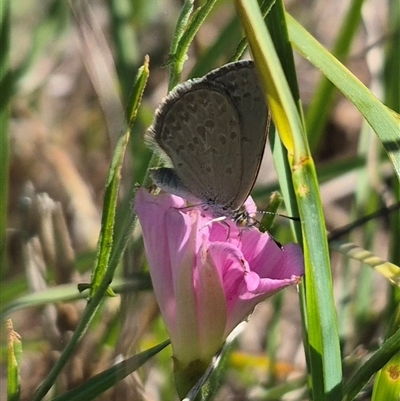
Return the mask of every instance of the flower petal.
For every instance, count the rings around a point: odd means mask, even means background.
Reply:
[[[174,356],[178,361],[184,365],[198,358],[200,345],[199,330],[199,325],[197,315],[196,293],[194,285],[194,270],[195,258],[194,245],[191,237],[177,252],[183,254],[175,259],[177,261],[172,263],[173,275],[173,282],[175,297],[176,307],[176,325],[173,327],[168,327],[173,348]],[[196,235],[196,230],[191,230],[192,234]],[[176,334],[172,337],[171,332]]]
[[[163,194],[156,196],[149,194],[146,189],[140,188],[137,192],[135,200],[135,209],[138,215],[142,228],[145,248],[154,290],[161,312],[166,323],[171,340],[175,344],[181,344],[180,338],[186,331],[185,323],[180,323],[182,319],[182,309],[195,319],[195,304],[193,286],[193,280],[185,276],[192,273],[191,269],[196,256],[196,237],[198,230],[192,228],[193,220],[198,215],[191,213],[182,213],[179,209],[186,205],[181,198],[167,194]],[[189,270],[181,270],[182,266],[190,266]],[[188,308],[192,304],[192,311]]]
[[[217,242],[210,245],[209,251],[216,266],[219,271],[224,286],[228,313],[226,335],[253,310],[256,304],[270,296],[286,286],[297,283],[304,270],[301,253],[301,249],[296,243],[286,247],[282,250],[268,234],[261,234],[256,228],[242,231],[241,250],[229,243]]]
[[[244,257],[248,262],[252,271],[256,272],[262,277],[267,277],[275,279],[284,279],[289,278],[293,275],[302,276],[304,273],[304,265],[302,252],[300,246],[296,244],[288,244],[282,247],[279,246],[268,233],[261,233],[257,230],[247,230],[243,232],[241,247]]]
[[[196,266],[197,278],[196,285],[197,309],[200,337],[201,342],[200,347],[201,352],[200,359],[204,361],[209,361],[212,357],[222,346],[225,339],[224,334],[226,325],[227,313],[224,288],[218,271],[212,259],[208,250],[208,243],[205,241],[200,251]]]
[[[142,226],[145,246],[154,290],[171,339],[176,365],[186,371],[191,366],[205,366],[222,345],[223,341],[233,328],[251,313],[256,304],[286,286],[297,283],[304,270],[301,248],[295,244],[290,244],[282,248],[267,234],[262,234],[254,227],[239,229],[234,222],[229,219],[217,222],[195,207],[185,207],[185,200],[169,194],[153,196],[144,189],[138,189],[135,201],[135,207]],[[250,214],[255,206],[249,196],[245,206]]]
[[[165,215],[167,210],[178,204],[174,198],[161,196],[157,197],[153,196],[144,188],[139,188],[136,194],[135,201],[135,209],[141,224],[145,248],[154,290],[162,313],[166,321],[168,327],[176,325],[176,312],[175,295],[173,289],[173,280],[171,264],[169,253],[170,248]],[[154,249],[156,243],[157,249]]]
[[[253,215],[255,215],[257,212],[257,207],[254,201],[250,195],[246,200],[244,204],[244,207],[248,214]]]

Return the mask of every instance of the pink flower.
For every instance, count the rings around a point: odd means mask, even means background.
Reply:
[[[222,346],[229,333],[244,319],[251,313],[256,304],[289,285],[298,283],[304,272],[303,257],[300,247],[296,244],[287,244],[282,250],[267,233],[262,234],[257,228],[240,229],[232,222],[212,222],[210,217],[204,216],[198,207],[186,207],[186,202],[181,198],[168,194],[154,196],[141,187],[136,194],[135,206],[142,228],[145,247],[154,291],[171,340],[176,368],[181,369],[195,365],[200,371],[206,368],[213,356]],[[248,208],[255,207],[251,199]]]

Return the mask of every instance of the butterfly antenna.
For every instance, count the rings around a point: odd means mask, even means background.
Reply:
[[[278,216],[289,219],[293,221],[300,221],[300,219],[299,217],[295,217],[289,216],[282,214],[274,212],[266,211],[257,211],[257,213],[264,214],[268,214]]]

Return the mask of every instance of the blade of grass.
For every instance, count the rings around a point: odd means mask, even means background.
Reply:
[[[194,4],[194,0],[185,0],[183,5],[179,16],[177,21],[175,30],[170,48],[170,57],[176,54],[179,48],[179,44],[181,40],[183,35],[188,28],[188,25],[193,12]]]
[[[50,287],[45,290],[24,295],[12,300],[12,301],[0,311],[0,322],[7,318],[10,314],[22,309],[31,307],[48,305],[49,304],[61,302],[69,302],[80,299],[87,299],[87,293],[79,292],[80,286],[77,288],[76,284],[67,284],[54,287]],[[145,291],[152,289],[150,278],[147,274],[136,278],[128,279],[114,278],[110,288],[114,293],[118,294],[126,292]],[[90,287],[90,284],[86,284],[85,289]]]
[[[165,348],[170,342],[168,339],[167,341],[131,357],[96,375],[80,385],[64,394],[52,399],[52,401],[87,401],[99,396],[104,392],[112,387],[127,376],[135,371],[146,362]]]
[[[350,215],[352,220],[356,220],[361,216],[371,213],[378,208],[380,202],[379,193],[374,188],[381,179],[380,177],[381,173],[380,163],[378,164],[379,155],[382,151],[376,145],[377,139],[369,125],[368,125],[364,119],[360,134],[358,138],[357,154],[366,158],[366,168],[358,170],[357,179],[354,189],[354,198]],[[374,302],[372,296],[374,287],[373,272],[371,269],[360,269],[357,275],[357,285],[353,292],[354,302],[352,309],[356,332],[361,333],[369,322],[371,314],[371,304]],[[361,241],[360,248],[348,249],[350,255],[358,255],[359,257],[362,252],[361,248],[367,249],[372,249],[375,235],[378,229],[378,224],[376,220],[371,220],[363,226],[362,239],[358,237],[357,241]],[[350,235],[347,241],[351,242],[355,236]],[[349,265],[349,259],[344,262]],[[365,260],[372,259],[365,256]],[[372,81],[371,86],[375,86]],[[376,264],[383,263],[377,261]],[[344,342],[343,347],[347,347]]]
[[[299,138],[303,137],[303,125],[289,88],[287,84],[277,55],[274,49],[270,35],[266,28],[260,11],[257,3],[253,0],[251,2],[237,1],[238,10],[257,66],[272,115],[274,123],[285,146],[292,155],[294,151],[297,154],[304,154],[306,145],[303,140],[298,140],[298,146],[294,149],[293,138],[295,136]],[[258,25],[254,26],[255,22],[250,20],[250,15],[255,15]]]
[[[116,201],[117,197],[115,193],[118,189],[119,179],[119,173],[122,161],[122,157],[126,146],[129,135],[128,131],[117,144],[115,154],[110,171],[106,192],[102,220],[102,226],[98,244],[98,253],[95,271],[92,277],[92,283],[90,301],[87,305],[82,317],[70,341],[63,351],[60,357],[34,396],[33,401],[39,401],[45,396],[55,381],[57,377],[71,356],[89,325],[100,304],[109,288],[111,282],[110,273],[112,274],[109,263],[111,250],[113,245],[113,221],[115,213],[115,203],[109,203],[112,201]]]
[[[178,21],[178,23],[171,46],[171,50],[167,64],[169,65],[169,90],[175,87],[179,81],[182,70],[187,57],[187,51],[201,25],[204,21],[215,4],[217,0],[207,0],[204,4],[196,9],[194,13],[191,14],[189,22],[187,13],[191,11],[190,5],[191,1],[186,1],[182,9],[181,15]],[[183,33],[181,28],[185,28]],[[183,12],[186,15],[182,15]]]
[[[400,43],[400,2],[388,2],[389,10],[389,31],[392,35],[386,46],[386,54],[384,75],[386,104],[400,114],[400,59],[399,55]],[[400,242],[400,210],[391,216],[390,223],[390,229],[391,237],[390,242],[391,246],[389,259],[400,266],[400,248],[398,245]],[[400,202],[400,181],[392,178],[390,185],[395,198]],[[398,305],[395,301],[393,305]]]
[[[306,58],[315,66],[354,104],[373,129],[382,143],[394,168],[399,179],[400,179],[400,116],[386,106],[345,67],[320,44],[293,18],[288,14],[286,14],[287,24],[289,31],[290,40],[302,56]]]
[[[353,259],[358,260],[369,266],[373,268],[382,275],[394,285],[400,286],[400,267],[394,264],[384,260],[375,255],[371,252],[356,245],[351,243],[344,243],[338,240],[330,242],[330,244],[332,249],[337,251],[344,255]]]
[[[386,365],[392,357],[398,353],[400,348],[400,329],[398,329],[396,333],[387,339],[369,360],[363,364],[363,365],[351,379],[344,385],[344,393],[345,395],[341,401],[350,401],[354,399],[375,373]]]
[[[215,4],[216,0],[207,0],[203,5],[199,7],[193,12],[193,0],[186,0],[183,6],[176,26],[171,44],[169,57],[166,63],[169,67],[169,76],[168,91],[172,90],[179,82],[183,66],[187,58],[187,51],[201,25]],[[161,161],[160,156],[155,153],[154,152],[149,164],[148,169],[160,165]],[[149,175],[147,173],[143,181],[144,185],[149,184]]]
[[[365,165],[365,158],[355,157],[357,158],[346,160],[338,160],[330,163],[326,165],[320,167],[318,171],[318,180],[320,184],[326,183],[339,177],[338,180],[342,175],[349,174],[356,174],[356,171],[361,168]],[[252,194],[255,198],[260,197],[264,193],[270,193],[279,190],[278,184],[275,182],[271,182],[270,184],[257,186],[253,191]],[[390,162],[387,162],[385,167],[387,171],[391,172],[393,176],[393,171]],[[275,158],[275,152],[274,154],[274,163],[276,167],[277,165]],[[280,171],[278,167],[275,170]]]
[[[257,3],[253,1],[236,1],[238,8],[254,58],[260,73],[261,79],[272,114],[273,119],[282,141],[289,152],[289,162],[291,166],[302,226],[306,273],[305,277],[306,301],[306,312],[308,329],[306,345],[311,374],[311,389],[314,399],[323,400],[336,400],[341,398],[341,384],[342,378],[339,340],[330,269],[330,262],[323,213],[314,164],[309,151],[301,115],[293,99],[268,32],[265,27]]]
[[[132,126],[137,114],[137,110],[140,104],[149,73],[148,68],[149,59],[146,56],[144,65],[139,70],[129,103],[127,115],[128,121],[128,129],[125,134],[120,140],[111,164],[110,171],[106,186],[107,188],[104,199],[104,205],[113,205],[109,207],[108,214],[103,213],[102,220],[102,229],[99,239],[99,260],[104,262],[98,263],[93,272],[92,279],[90,296],[93,296],[104,281],[105,276],[108,276],[107,280],[110,284],[115,271],[109,269],[109,259],[112,253],[112,247],[108,245],[112,244],[115,238],[114,231],[115,214],[120,178],[120,173],[126,146],[128,142]]]
[[[236,13],[231,20],[222,31],[214,43],[206,49],[206,51],[197,62],[190,73],[190,77],[199,77],[204,75],[210,71],[210,67],[212,68],[216,67],[216,61],[221,59],[222,57],[230,55],[234,50],[234,42],[238,41],[241,37],[241,32],[239,23]]]
[[[132,228],[133,216],[133,210],[127,221],[128,224],[124,225],[116,241],[115,239],[114,232],[115,211],[120,180],[120,175],[126,147],[129,139],[130,133],[129,128],[124,135],[118,141],[111,164],[107,181],[102,219],[102,225],[98,243],[98,248],[96,264],[92,278],[92,283],[90,297],[90,301],[87,305],[82,317],[70,341],[62,353],[60,357],[47,377],[37,391],[32,401],[39,401],[45,396],[53,384],[56,378],[68,361],[98,309],[100,304],[109,288],[111,282],[116,268],[123,254]],[[139,91],[143,89],[148,77],[148,59],[146,59],[143,67],[139,68],[135,84],[135,90]],[[132,97],[138,99],[138,103],[134,104],[134,107],[138,108],[141,95]],[[136,112],[130,112],[129,115],[136,115]]]
[[[22,296],[28,292],[28,284],[25,276],[21,274],[13,278],[6,281],[8,285],[2,285],[1,291],[0,302],[0,322],[6,317],[2,314],[14,300],[19,297]],[[2,283],[5,284],[5,281]]]
[[[114,229],[115,217],[119,186],[121,177],[120,175],[124,156],[127,144],[129,139],[130,132],[128,129],[124,136],[118,141],[115,152],[110,168],[110,172],[107,179],[101,226],[101,231],[99,236],[97,262],[92,273],[90,293],[90,298],[93,298],[100,290],[100,288],[108,287],[111,282],[114,272],[109,270],[109,262],[114,241]]]
[[[378,401],[382,400],[393,401],[398,401],[400,397],[400,350],[377,374],[375,378],[372,397],[371,401]],[[387,332],[387,337],[388,337],[395,333],[400,326],[400,304],[398,304],[391,319]]]
[[[22,352],[22,345],[21,340],[19,334],[14,331],[11,319],[8,319],[6,323],[8,345],[7,370],[7,401],[18,401],[20,398],[20,391],[21,387],[20,378],[20,371]]]
[[[320,79],[307,111],[305,119],[310,146],[312,150],[316,149],[321,138],[322,132],[327,120],[333,104],[335,91],[335,86],[324,76]],[[361,18],[361,11],[364,0],[353,0],[347,13],[336,39],[335,44],[331,53],[337,58],[343,62],[347,57],[355,34],[358,30]]]
[[[400,114],[400,59],[399,55],[400,43],[400,2],[396,1],[392,1],[388,3],[389,11],[388,9],[389,21],[389,39],[386,44],[386,56],[384,72],[385,90],[385,103],[394,110]]]
[[[137,27],[132,20],[136,19],[144,24],[148,23],[143,7],[137,4],[134,5],[130,0],[115,0],[107,3],[111,19],[110,30],[115,47],[114,56],[121,94],[123,104],[126,104],[129,94],[129,90],[132,86],[132,70],[141,62],[137,34]]]
[[[124,112],[120,97],[120,93],[117,89],[117,76],[113,56],[111,50],[108,45],[107,40],[96,20],[96,16],[88,1],[70,1],[72,11],[76,21],[76,25],[80,38],[79,43],[82,57],[101,106],[104,115],[108,133],[113,150],[120,136]]]
[[[299,94],[296,74],[294,64],[293,53],[288,38],[287,30],[283,19],[284,11],[282,2],[274,0],[268,0],[263,2],[260,8],[262,12],[266,16],[265,20],[280,62],[291,92],[292,96],[301,114],[301,107]],[[285,205],[290,215],[294,216],[298,216],[298,208],[291,175],[291,168],[288,161],[287,152],[279,136],[275,135],[275,129],[273,129],[270,134],[269,138],[274,158],[274,164],[278,174],[279,186],[285,200]],[[297,223],[294,227],[297,241],[301,243],[301,231],[300,227]]]
[[[236,49],[235,53],[233,55],[229,60],[231,62],[239,60],[243,55],[246,50],[248,45],[247,42],[246,37],[243,37],[237,46]],[[276,1],[277,0],[263,0],[260,5],[260,9],[264,18],[266,17],[271,10]]]
[[[375,380],[373,394],[371,401],[378,401],[382,400],[389,401],[398,401],[400,398],[400,377],[399,373],[400,369],[400,351],[377,373]]]
[[[349,224],[343,227],[331,231],[328,237],[329,241],[333,241],[344,235],[349,233],[356,228],[363,226],[367,222],[376,219],[380,217],[392,216],[393,212],[394,212],[400,209],[400,202],[391,206],[382,208],[364,216]]]

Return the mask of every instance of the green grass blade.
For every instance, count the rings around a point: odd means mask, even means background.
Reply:
[[[93,399],[112,387],[127,376],[132,373],[171,343],[168,340],[152,348],[142,352],[127,359],[100,373],[73,389],[64,394],[54,398],[52,401],[88,401]]]
[[[170,53],[166,64],[169,66],[169,76],[168,91],[172,90],[179,82],[184,63],[187,59],[187,51],[201,25],[204,21],[215,4],[216,0],[207,0],[203,5],[199,7],[192,13],[192,0],[187,0],[183,5],[175,30],[170,49]],[[162,162],[159,155],[154,152],[149,164],[148,169],[158,166]],[[144,179],[144,184],[147,184],[149,180],[147,173]]]
[[[283,4],[279,1],[264,1],[261,10],[264,16],[266,14],[266,23],[268,28],[271,33],[271,38],[273,42],[292,95],[296,105],[301,108],[300,103],[299,94],[292,50],[288,38],[287,30],[284,19],[284,11]],[[285,200],[285,204],[289,214],[293,216],[299,216],[298,208],[292,180],[291,170],[286,151],[279,136],[275,135],[274,130],[270,134],[270,138],[274,159],[274,164],[278,175],[279,185]],[[296,223],[295,228],[297,242],[301,242],[301,231],[300,226]]]
[[[178,50],[180,42],[184,33],[188,27],[189,22],[193,11],[194,5],[194,0],[186,0],[182,6],[176,25],[170,49],[170,54],[175,55]]]
[[[342,378],[340,349],[330,269],[330,262],[323,213],[314,163],[308,149],[302,118],[285,77],[268,32],[265,27],[257,2],[253,1],[237,1],[238,8],[254,58],[259,69],[261,79],[272,114],[273,119],[283,143],[288,150],[297,200],[302,223],[306,272],[305,278],[306,286],[306,309],[308,330],[307,348],[311,374],[311,389],[314,399],[335,401],[341,398],[341,386]]]
[[[113,244],[114,232],[114,226],[118,192],[120,181],[120,174],[123,160],[130,133],[129,129],[122,138],[118,141],[112,161],[106,185],[106,189],[104,197],[104,203],[101,226],[102,226],[98,243],[98,261],[92,275],[90,297],[91,298],[98,292],[104,281],[104,277],[111,273],[108,269],[111,252]],[[110,285],[111,279],[108,283]],[[112,277],[107,278],[112,279]]]
[[[29,307],[45,305],[50,303],[59,302],[66,302],[86,298],[88,294],[80,294],[77,289],[76,284],[67,284],[54,287],[50,287],[43,291],[23,295],[14,300],[3,309],[0,313],[0,322],[12,313],[18,310]]]
[[[22,345],[19,334],[14,331],[11,319],[8,319],[6,323],[8,347],[7,368],[7,401],[18,401],[20,398],[20,391],[21,387],[20,378],[20,371],[22,352]]]
[[[320,44],[299,24],[287,13],[287,22],[291,41],[298,51],[314,65],[354,104],[371,126],[381,141],[393,165],[399,180],[400,178],[400,116],[386,106],[345,67]]]
[[[132,96],[127,114],[129,121],[129,127],[124,136],[118,142],[111,165],[106,185],[106,190],[104,198],[104,203],[102,219],[102,227],[98,244],[98,263],[93,271],[90,296],[92,297],[100,287],[106,281],[110,284],[115,270],[111,269],[109,265],[109,261],[113,248],[115,215],[120,179],[121,170],[126,148],[130,135],[130,129],[137,114],[137,110],[140,103],[148,76],[148,58],[146,57],[144,66],[139,69],[136,81],[133,89]]]
[[[302,155],[305,151],[306,145],[302,139],[303,133],[303,124],[288,86],[277,55],[274,49],[271,38],[266,28],[260,11],[257,2],[253,1],[249,2],[237,1],[239,13],[246,32],[248,41],[258,68],[269,106],[271,110],[273,120],[283,142],[290,154],[296,153]],[[256,17],[257,25],[249,18],[248,20],[249,15]],[[294,148],[294,137],[297,138],[296,148]]]
[[[398,401],[400,398],[400,350],[377,374],[375,378],[372,397],[371,401],[378,401],[382,400],[393,401]],[[397,304],[396,310],[394,312],[387,331],[387,337],[388,337],[395,333],[400,326],[400,304]]]
[[[78,286],[78,290],[76,284],[66,284],[53,287],[49,287],[42,291],[22,295],[6,305],[0,312],[0,321],[3,321],[12,313],[25,308],[29,308],[37,306],[42,306],[54,303],[69,302],[81,299],[87,299],[87,293],[79,292],[79,284]],[[150,279],[148,275],[144,275],[133,279],[125,279],[117,278],[113,279],[111,286],[112,291],[117,294],[127,292],[146,291],[152,288]],[[23,289],[26,289],[25,283],[24,285]],[[91,285],[87,284],[87,288]]]
[[[112,280],[116,268],[122,256],[127,243],[128,235],[132,229],[132,225],[124,225],[125,232],[118,237],[118,241],[114,241],[114,230],[115,214],[119,184],[121,179],[120,174],[124,157],[124,153],[130,136],[129,128],[124,135],[118,141],[111,164],[107,181],[103,211],[101,232],[99,236],[98,245],[97,259],[92,279],[90,297],[91,298],[73,335],[57,362],[34,396],[33,401],[39,401],[44,397],[69,359],[89,325],[106,293]],[[137,82],[147,81],[148,73],[148,68],[146,64],[138,73],[135,86],[137,88],[144,88]],[[133,95],[133,98],[141,99],[141,95],[137,96]],[[130,112],[129,115],[135,115],[137,112]],[[127,221],[131,221],[130,217]]]
[[[169,67],[169,91],[178,84],[183,67],[184,64],[187,58],[187,51],[201,25],[204,21],[215,4],[217,0],[207,0],[203,5],[197,8],[190,18],[190,21],[186,24],[188,17],[187,15],[180,16],[171,47],[171,51],[168,62]],[[186,13],[191,12],[190,1],[185,3],[182,9],[182,13]],[[185,30],[182,32],[183,25],[182,22],[185,22]]]
[[[128,126],[131,130],[137,115],[138,111],[143,95],[146,85],[149,74],[149,63],[150,61],[148,56],[145,56],[144,65],[138,69],[138,78],[135,82],[132,91],[126,110],[126,117],[128,124]]]
[[[389,11],[389,31],[391,35],[386,46],[386,55],[384,75],[385,87],[385,103],[395,111],[400,112],[400,59],[399,55],[400,43],[400,2],[396,1],[392,1],[388,3]]]
[[[7,309],[9,305],[15,301],[15,299],[22,296],[28,292],[28,284],[26,279],[22,274],[17,276],[11,280],[7,280],[7,286],[4,281],[1,289],[0,306],[0,323],[7,316],[2,313]]]
[[[366,362],[363,365],[344,387],[344,395],[343,401],[352,401],[376,372],[382,368],[399,352],[400,346],[400,330],[399,328],[395,334],[387,339],[370,359]]]
[[[221,57],[226,56],[226,60],[235,49],[234,42],[239,41],[241,37],[241,31],[237,15],[235,15],[222,31],[214,43],[206,49],[205,53],[193,68],[190,74],[190,77],[199,77],[204,75],[210,71],[210,67],[217,68],[216,61],[221,59]]]
[[[348,257],[362,262],[373,268],[382,275],[389,281],[393,284],[400,287],[400,267],[394,264],[384,260],[375,255],[371,252],[356,245],[351,243],[345,243],[337,240],[330,243],[332,249],[337,251]]]
[[[135,19],[143,21],[144,24],[148,22],[143,8],[139,5],[134,5],[130,0],[115,0],[107,3],[109,8],[111,21],[110,26],[110,31],[115,49],[114,53],[115,61],[115,67],[117,72],[123,105],[126,104],[129,95],[129,91],[132,85],[132,70],[141,62],[136,27],[132,20]]]
[[[237,46],[236,50],[232,57],[231,57],[229,61],[236,61],[240,59],[243,55],[247,48],[247,42],[246,37],[243,37]],[[260,4],[260,9],[264,18],[268,15],[271,10],[271,9],[276,2],[276,0],[263,0]]]
[[[307,129],[310,146],[313,151],[316,148],[320,140],[323,129],[326,124],[330,112],[331,112],[334,99],[335,87],[330,81],[323,76],[318,84],[308,109],[305,120]],[[361,9],[365,0],[353,0],[347,13],[342,26],[338,35],[333,49],[332,54],[343,62],[347,57],[355,34],[359,28],[361,17]]]
[[[312,163],[306,163],[300,171],[295,172],[293,181],[300,197],[299,204],[300,216],[303,226],[304,250],[306,269],[305,281],[306,299],[306,311],[308,331],[308,355],[312,377],[312,388],[314,399],[323,400],[337,400],[341,393],[341,382],[342,378],[338,328],[333,293],[329,255],[325,233],[323,212],[318,193],[315,169]]]
[[[120,166],[119,167],[112,161],[112,166],[113,174],[109,178],[105,198],[106,198],[103,211],[102,228],[99,239],[99,248],[95,272],[93,275],[90,300],[76,329],[70,341],[67,345],[57,362],[38,390],[33,399],[35,401],[41,400],[46,394],[54,383],[57,377],[69,359],[89,325],[111,283],[109,276],[111,269],[109,263],[110,256],[113,243],[113,221],[115,214],[115,203],[117,198],[115,193],[118,187]],[[116,149],[115,157],[113,161],[118,160],[122,163],[121,153],[125,149],[129,135],[125,134],[118,142]]]
[[[371,401],[378,401],[382,400],[389,401],[398,401],[400,398],[400,351],[377,373],[375,380],[373,394]]]

